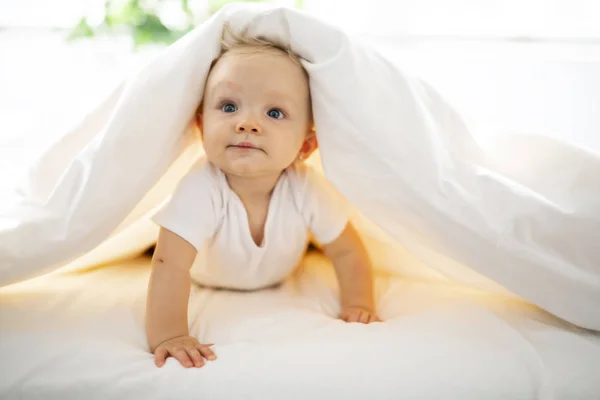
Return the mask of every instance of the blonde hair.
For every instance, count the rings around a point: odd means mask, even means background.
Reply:
[[[253,36],[248,33],[248,27],[238,34],[237,34],[232,30],[230,25],[226,23],[223,28],[223,32],[221,40],[221,52],[219,58],[231,50],[242,47],[255,49],[257,52],[273,50],[281,52],[286,54],[305,71],[301,64],[301,57],[292,51],[290,46],[267,39],[261,36]]]
[[[299,66],[308,80],[308,74],[302,65],[300,56],[293,52],[290,46],[268,40],[263,37],[250,35],[247,28],[237,35],[228,23],[224,23],[221,41],[221,51],[218,57],[212,61],[207,74],[209,74],[219,59],[232,50],[242,48],[255,50],[256,52],[269,51],[274,51],[287,54],[293,62]],[[196,115],[201,115],[204,100],[203,98],[196,110]],[[310,103],[310,95],[309,100]]]

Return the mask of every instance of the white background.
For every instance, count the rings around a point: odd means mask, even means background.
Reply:
[[[477,134],[513,132],[549,135],[600,151],[600,1],[592,0],[413,0],[377,0],[363,1],[305,0],[305,9],[370,42],[400,66],[432,83],[461,112]],[[103,39],[91,41],[65,42],[66,28],[73,26],[82,15],[89,15],[92,21],[101,19],[102,0],[0,0],[0,85],[0,184],[10,183],[16,171],[20,171],[61,132],[75,122],[129,70],[152,54],[155,48],[133,53],[129,41],[122,39]],[[178,16],[166,7],[165,20],[175,24]],[[201,1],[191,1],[192,5],[201,9],[207,5]]]

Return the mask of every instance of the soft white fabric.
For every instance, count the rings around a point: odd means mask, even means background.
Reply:
[[[299,163],[292,165],[282,174],[272,193],[265,225],[263,242],[259,245],[254,242],[249,229],[247,213],[241,200],[229,186],[223,172],[203,157],[181,181],[169,202],[152,219],[159,225],[175,233],[193,245],[198,251],[190,273],[192,280],[205,286],[241,289],[254,289],[266,287],[281,282],[297,267],[306,249],[309,231],[321,244],[328,244],[338,237],[348,222],[348,215],[333,189],[329,187],[323,176],[309,166]]]
[[[287,44],[306,60],[303,64],[309,73],[314,115],[325,175],[361,214],[380,227],[391,240],[428,266],[457,281],[477,287],[489,287],[489,278],[514,293],[571,322],[589,328],[600,329],[600,245],[600,158],[597,154],[545,139],[509,138],[508,154],[480,148],[458,114],[430,86],[409,76],[355,39],[305,13],[283,8],[237,5],[226,8],[132,75],[74,129],[57,142],[39,162],[13,206],[3,206],[0,215],[0,280],[3,285],[54,270],[95,248],[111,235],[114,241],[145,219],[168,193],[159,180],[186,147],[186,128],[200,100],[209,66],[219,53],[223,24]],[[392,267],[404,273],[403,264],[396,258]]]
[[[279,289],[252,293],[239,293],[193,289],[188,312],[192,334],[213,347],[219,358],[200,370],[186,370],[170,357],[162,369],[156,368],[148,351],[143,327],[149,259],[129,260],[86,272],[47,276],[0,290],[0,398],[7,400],[28,399],[58,400],[85,399],[112,400],[204,399],[291,400],[367,399],[522,400],[596,400],[600,391],[600,335],[575,328],[528,304],[448,284],[437,284],[391,277],[377,277],[375,285],[380,315],[387,320],[382,324],[346,324],[334,318],[339,309],[334,271],[325,258],[311,254],[306,261],[306,270]]]

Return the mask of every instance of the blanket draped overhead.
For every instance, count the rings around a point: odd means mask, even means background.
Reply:
[[[0,208],[0,284],[5,285],[50,272],[95,252],[101,258],[112,251],[121,255],[141,250],[156,238],[147,217],[164,201],[197,154],[190,122],[201,97],[210,64],[219,54],[223,26],[227,22],[234,31],[258,35],[290,46],[302,59],[309,76],[322,171],[357,211],[357,227],[363,231],[383,232],[374,236],[385,248],[404,249],[403,256],[387,257],[388,268],[410,276],[412,270],[404,265],[418,259],[421,265],[457,282],[492,290],[504,289],[578,326],[600,330],[600,156],[544,137],[504,136],[489,151],[480,146],[455,110],[430,85],[408,75],[364,44],[310,15],[292,9],[245,4],[226,7],[126,79],[73,129],[63,135],[37,162],[19,194]],[[379,252],[367,242],[376,259]],[[378,229],[369,228],[364,217]]]

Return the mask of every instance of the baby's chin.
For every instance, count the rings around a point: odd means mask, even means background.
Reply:
[[[267,160],[252,159],[252,157],[245,157],[243,158],[236,158],[227,160],[218,166],[226,173],[245,178],[256,178],[279,173],[283,170],[274,165]]]

